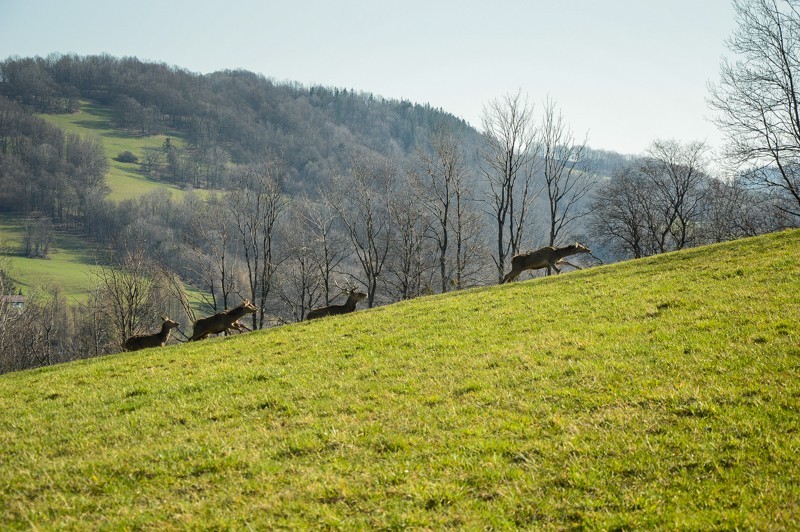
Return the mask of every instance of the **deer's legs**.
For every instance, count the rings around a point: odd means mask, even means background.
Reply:
[[[505,284],[505,283],[513,281],[515,279],[520,275],[521,271],[517,271],[517,270],[512,268],[512,269],[503,279],[500,284]]]
[[[570,266],[576,269],[581,270],[582,268],[574,264],[569,262],[562,259],[557,262],[560,264],[565,264]]]

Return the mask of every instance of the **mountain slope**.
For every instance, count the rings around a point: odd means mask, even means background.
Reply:
[[[122,355],[0,376],[0,522],[15,527],[35,525],[47,528],[197,526],[245,528],[325,526],[340,528],[456,527],[729,528],[787,528],[800,519],[800,472],[795,465],[800,432],[800,231],[792,231],[516,284],[420,299],[356,314],[233,337]]]

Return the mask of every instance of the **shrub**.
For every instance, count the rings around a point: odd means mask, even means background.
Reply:
[[[124,151],[117,156],[117,160],[120,162],[129,163],[138,163],[138,157],[130,151]]]

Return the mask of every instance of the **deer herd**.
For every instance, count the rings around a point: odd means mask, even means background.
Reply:
[[[547,246],[542,248],[513,256],[511,261],[512,269],[499,283],[503,284],[513,281],[524,271],[548,268],[560,273],[559,265],[568,265],[577,269],[582,268],[563,259],[568,256],[587,253],[592,254],[590,249],[576,242],[575,244],[562,247]],[[193,322],[193,334],[187,341],[201,340],[215,334],[228,333],[234,330],[241,332],[250,330],[238,320],[245,316],[256,313],[260,310],[248,300],[244,300],[238,307],[220,312]],[[163,346],[167,343],[172,329],[179,327],[178,323],[163,315],[161,329],[158,333],[130,336],[123,344],[123,348],[128,351],[133,351],[146,348]],[[309,320],[354,312],[358,302],[367,297],[365,293],[359,291],[353,286],[342,287],[337,285],[348,297],[343,305],[331,305],[310,310],[304,320]]]

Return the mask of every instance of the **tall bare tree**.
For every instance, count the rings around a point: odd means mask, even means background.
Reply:
[[[455,265],[451,275],[453,288],[458,290],[475,284],[485,277],[483,257],[487,255],[483,233],[484,227],[482,215],[476,207],[475,199],[470,187],[466,186],[457,186],[454,198],[455,217],[451,217],[452,232],[455,240],[454,245]]]
[[[336,178],[329,201],[337,211],[355,252],[358,261],[366,280],[369,307],[374,307],[379,278],[387,261],[392,237],[392,226],[390,200],[394,188],[396,168],[392,162],[378,154],[367,153],[354,155],[349,172]]]
[[[289,217],[291,230],[287,231],[286,239],[291,250],[290,255],[283,270],[282,296],[292,318],[297,321],[302,320],[310,309],[321,305],[326,306],[331,304],[330,294],[335,275],[340,265],[350,252],[346,237],[337,225],[338,218],[333,207],[326,202],[323,193],[320,202],[304,197],[293,202]]]
[[[553,100],[547,99],[544,104],[543,117],[541,125],[541,136],[543,167],[542,171],[549,205],[549,246],[555,246],[564,233],[578,220],[588,214],[588,210],[580,205],[594,185],[594,173],[591,159],[586,144],[586,139],[582,142],[577,142],[563,116]]]
[[[733,0],[737,27],[727,42],[728,49],[736,55],[735,60],[723,59],[719,84],[710,86],[710,105],[718,112],[715,121],[728,137],[727,154],[736,164],[749,165],[748,176],[757,184],[779,191],[784,201],[778,206],[789,224],[800,224],[800,96],[800,3],[795,0]]]
[[[518,251],[528,218],[532,202],[541,192],[541,187],[536,187],[535,180],[540,144],[537,137],[538,133],[533,115],[534,109],[520,93],[493,100],[484,108],[482,118],[483,144],[479,152],[480,169],[488,187],[486,202],[496,225],[496,253],[493,257],[498,273],[498,280],[503,280],[507,259]]]
[[[268,314],[268,303],[273,285],[273,281],[279,265],[276,253],[276,244],[277,226],[289,203],[289,199],[283,192],[281,184],[282,176],[279,163],[274,158],[265,162],[244,168],[237,181],[235,187],[229,194],[229,208],[233,218],[247,275],[249,298],[261,310],[252,316],[253,328],[263,328]]]
[[[311,232],[315,235],[314,248],[318,255],[317,266],[319,270],[319,275],[324,288],[325,305],[329,306],[332,302],[330,296],[334,274],[338,271],[340,265],[352,252],[348,242],[348,238],[341,226],[337,210],[330,202],[330,198],[320,192],[321,201],[312,204],[311,208],[305,211],[306,222]]]
[[[99,268],[95,273],[101,300],[105,302],[102,312],[110,312],[114,329],[120,345],[127,338],[142,331],[149,324],[153,317],[164,313],[158,311],[154,295],[156,289],[154,279],[154,269],[152,265],[141,252],[128,252],[110,265]]]
[[[295,211],[290,211],[288,219],[291,230],[287,232],[287,239],[288,255],[279,274],[281,281],[279,286],[280,296],[284,303],[285,310],[281,319],[287,321],[302,321],[309,310],[318,306],[325,296],[322,289],[323,285],[317,261],[319,256],[315,248],[315,235],[309,231],[302,214]]]
[[[237,235],[231,220],[230,210],[224,205],[224,200],[213,194],[207,201],[196,201],[189,207],[191,218],[190,231],[183,236],[188,249],[186,267],[206,300],[206,304],[214,311],[221,311],[238,302],[232,301],[232,296],[239,288],[236,282],[237,276],[237,263],[234,246]]]
[[[120,347],[119,337],[115,332],[102,290],[96,288],[89,291],[87,298],[72,308],[76,332],[74,340],[75,348],[80,358],[94,357],[118,351]]]
[[[413,185],[414,177],[406,181],[405,187],[394,190],[389,202],[391,221],[393,228],[391,250],[387,265],[388,275],[384,276],[384,282],[393,298],[405,300],[418,296],[431,289],[434,266],[434,255],[430,240],[425,234],[432,228],[441,228],[438,221],[431,220],[431,213],[426,211],[422,201],[418,201],[419,191],[415,193],[409,190]],[[437,250],[441,254],[442,247],[441,232],[434,238],[437,242]]]
[[[704,191],[707,180],[705,155],[708,147],[702,142],[691,142],[683,144],[673,140],[656,140],[651,145],[644,158],[639,161],[638,169],[651,188],[650,207],[646,210],[648,229],[659,253],[683,248],[694,244],[696,223],[702,218]]]
[[[465,226],[464,216],[466,211],[467,180],[468,168],[462,146],[448,126],[440,124],[435,129],[430,139],[429,145],[416,151],[422,168],[417,177],[417,200],[422,208],[426,211],[431,220],[430,232],[437,248],[441,292],[447,292],[449,287],[459,284],[456,279],[463,270],[457,262],[463,255],[463,246]],[[450,260],[454,254],[456,261]]]
[[[615,257],[624,258],[640,258],[649,254],[646,225],[648,202],[649,197],[647,184],[633,165],[625,165],[615,171],[607,182],[597,188],[594,194],[590,211],[590,234],[614,253]]]

